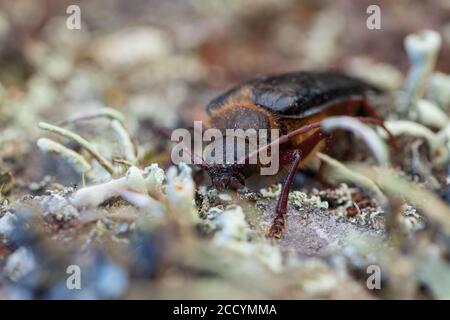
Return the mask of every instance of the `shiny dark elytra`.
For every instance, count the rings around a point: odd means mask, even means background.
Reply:
[[[285,116],[305,117],[319,112],[334,103],[357,96],[364,97],[366,92],[370,90],[378,93],[382,90],[374,86],[355,78],[336,72],[295,72],[272,76],[261,76],[238,85],[232,88],[209,103],[206,108],[209,113],[220,108],[240,95],[250,93],[250,97],[257,105],[276,113]]]
[[[236,86],[211,101],[206,107],[209,117],[210,127],[218,129],[225,135],[227,129],[279,129],[281,134],[279,139],[275,141],[280,147],[280,167],[290,168],[284,181],[276,209],[276,216],[268,232],[268,236],[280,238],[285,227],[285,217],[287,210],[288,197],[294,176],[298,168],[303,166],[319,149],[325,145],[330,135],[320,130],[321,121],[327,117],[343,115],[359,117],[363,122],[384,126],[382,121],[366,99],[366,94],[369,90],[378,94],[381,90],[361,80],[336,72],[295,72],[272,76],[261,76]],[[258,172],[259,165],[241,164],[234,163],[225,165],[203,165],[207,170],[215,187],[219,189],[236,189],[245,183],[245,180]]]

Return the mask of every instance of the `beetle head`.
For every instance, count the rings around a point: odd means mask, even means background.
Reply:
[[[245,179],[251,176],[255,173],[257,168],[256,164],[241,163],[240,161],[245,157],[245,151],[249,149],[248,142],[239,137],[235,139],[240,139],[244,142],[240,145],[236,143],[236,140],[232,144],[223,143],[225,139],[217,139],[212,143],[206,146],[205,152],[208,156],[206,158],[206,169],[212,181],[214,187],[219,190],[229,189],[236,190],[245,186]],[[222,152],[216,154],[217,150],[223,150]]]

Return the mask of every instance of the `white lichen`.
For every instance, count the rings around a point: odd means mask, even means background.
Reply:
[[[309,66],[322,67],[329,64],[337,55],[339,48],[337,45],[339,37],[344,29],[345,23],[345,19],[334,11],[330,10],[325,10],[318,15],[308,33],[306,40],[304,52],[305,52],[305,61],[308,61]]]
[[[449,123],[449,119],[445,112],[435,104],[428,100],[421,99],[416,102],[416,116],[418,121],[423,124],[427,126],[432,128],[441,129],[445,127]]]
[[[404,229],[409,232],[412,232],[424,229],[425,227],[425,223],[424,219],[417,211],[414,207],[410,205],[405,203],[402,207],[402,214],[399,218],[399,223],[401,223]]]
[[[376,167],[359,164],[353,164],[349,167],[353,172],[363,175],[372,181],[375,181],[388,194],[392,197],[396,197],[404,199],[423,212],[426,218],[440,225],[443,231],[448,235],[450,234],[450,222],[448,218],[450,215],[450,210],[445,202],[440,199],[436,194],[411,181],[403,176],[399,172],[389,168],[383,167]]]
[[[187,213],[190,219],[196,219],[199,217],[195,214],[194,203],[195,185],[191,173],[191,168],[184,163],[180,163],[178,167],[171,166],[167,172],[167,184],[166,186],[167,202],[169,209],[173,212]]]
[[[314,206],[318,208],[322,208],[327,209],[329,205],[328,206],[328,202],[321,200],[320,196],[314,195],[308,195],[302,191],[294,190],[295,191],[290,191],[289,196],[289,200],[292,204],[298,208],[301,208],[305,206]],[[281,191],[281,184],[275,184],[266,188],[260,189],[260,192],[263,198],[273,198],[278,199],[280,195]]]
[[[281,184],[275,184],[265,188],[264,188],[260,190],[261,195],[265,198],[275,198],[279,196],[281,192]]]
[[[62,136],[71,139],[77,143],[83,148],[89,152],[112,176],[115,172],[114,166],[100,154],[96,147],[86,140],[79,135],[69,130],[53,125],[41,121],[38,125],[40,129],[48,131]]]
[[[160,218],[164,216],[165,212],[165,208],[163,204],[159,201],[146,194],[139,193],[123,189],[117,191],[120,196],[129,203],[154,217]]]
[[[392,65],[372,60],[368,58],[364,57],[357,57],[350,60],[348,67],[348,72],[358,77],[376,85],[382,88],[390,90],[396,90],[400,88],[403,83],[404,78],[401,72],[396,68]]]
[[[295,191],[290,192],[289,197],[289,201],[293,204],[298,208],[301,208],[306,205],[309,206],[314,206],[318,208],[328,209],[329,206],[327,201],[322,201],[320,197],[319,196],[311,195],[308,196],[306,193],[297,190]]]
[[[113,129],[117,136],[119,144],[122,150],[125,160],[129,162],[134,165],[136,164],[137,160],[135,147],[128,132],[119,120],[114,120],[110,123]]]
[[[0,218],[0,233],[4,238],[8,238],[11,234],[13,232],[15,223],[16,223],[17,219],[15,215],[8,211]]]
[[[50,195],[40,196],[33,199],[37,201],[43,206],[44,215],[50,215],[54,216],[56,220],[61,221],[69,221],[73,219],[78,219],[80,215],[78,211],[66,198],[59,194],[55,193],[51,193]]]
[[[429,79],[429,83],[427,93],[427,97],[444,111],[448,111],[450,107],[450,75],[442,73],[436,72],[431,75]]]
[[[395,120],[391,121],[386,121],[385,125],[394,136],[406,135],[425,140],[429,146],[430,150],[430,157],[432,160],[432,166],[435,168],[441,168],[450,163],[450,123],[436,133],[435,133],[424,125],[411,121],[405,120]],[[380,134],[386,136],[382,131]]]
[[[218,227],[218,231],[214,234],[214,240],[213,240],[216,245],[221,246],[225,245],[233,241],[243,241],[247,240],[249,231],[249,226],[245,219],[245,214],[240,206],[233,205],[231,206],[227,206],[224,211],[219,214],[211,221]]]
[[[77,208],[88,207],[94,207],[99,205],[112,197],[120,195],[118,191],[123,190],[127,190],[139,193],[146,194],[147,192],[147,184],[144,178],[142,171],[136,167],[130,167],[126,173],[125,176],[117,179],[113,179],[104,183],[83,188],[75,192],[70,199],[71,203]]]
[[[395,136],[406,135],[413,136],[413,137],[425,139],[431,147],[434,147],[435,141],[434,143],[435,136],[434,132],[425,126],[416,122],[405,120],[394,120],[390,121],[385,121],[385,125],[388,130]],[[380,130],[379,134],[387,137],[386,133]]]
[[[389,161],[388,149],[386,145],[380,138],[373,129],[363,123],[357,119],[352,117],[346,116],[341,116],[337,117],[331,117],[323,120],[321,127],[325,132],[328,132],[337,129],[342,129],[349,130],[357,136],[363,139],[372,152],[372,153],[379,164],[387,165]]]
[[[158,164],[151,164],[151,165],[143,169],[143,174],[147,191],[150,195],[158,199],[162,197],[163,193],[163,183],[166,177],[165,176],[164,170],[158,167]]]
[[[334,204],[345,209],[353,205],[352,196],[352,191],[355,189],[350,189],[346,183],[340,183],[337,188],[331,190],[327,189],[325,190],[313,189],[312,192],[313,195],[317,195],[320,199],[325,198],[330,200]],[[328,206],[328,202],[327,203]]]
[[[330,157],[322,153],[318,153],[317,157],[331,167],[332,169],[330,173],[330,179],[335,181],[344,182],[350,182],[355,184],[371,192],[376,199],[382,204],[387,203],[387,199],[381,190],[375,182],[367,177],[352,170],[342,163],[337,160]]]

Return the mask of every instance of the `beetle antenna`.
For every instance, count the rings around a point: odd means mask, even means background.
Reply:
[[[314,122],[299,128],[288,133],[269,143],[250,153],[241,159],[242,162],[237,162],[240,163],[244,163],[250,159],[257,155],[261,152],[270,148],[276,145],[282,144],[287,142],[291,138],[295,136],[300,134],[305,133],[315,128],[319,128],[321,125],[322,121],[317,121],[319,122]]]
[[[204,169],[208,168],[208,165],[203,161],[202,157],[192,152],[183,142],[183,150],[187,153],[188,153],[191,158],[192,163],[196,165],[202,169]],[[153,127],[152,130],[157,134],[159,134],[170,140],[171,134],[171,129],[164,127]],[[195,159],[196,159],[201,163],[196,163]]]

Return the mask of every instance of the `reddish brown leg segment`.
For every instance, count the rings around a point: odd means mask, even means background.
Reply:
[[[285,216],[287,212],[288,198],[295,174],[302,159],[306,157],[317,145],[325,136],[326,134],[319,130],[299,144],[296,150],[290,151],[292,154],[291,159],[292,163],[288,173],[283,183],[279,199],[276,208],[276,216],[268,232],[267,236],[270,237],[280,238],[285,228]]]
[[[297,149],[293,154],[293,162],[285,179],[283,183],[279,199],[276,208],[276,216],[272,223],[271,227],[268,233],[268,237],[280,238],[282,234],[285,227],[285,217],[287,210],[288,197],[293,180],[299,164],[301,160],[300,152]]]

